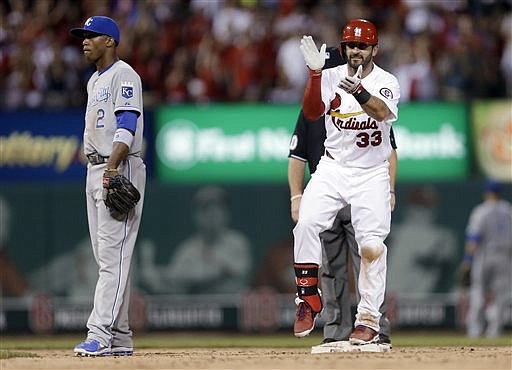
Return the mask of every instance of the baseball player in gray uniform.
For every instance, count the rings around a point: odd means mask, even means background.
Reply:
[[[479,337],[483,335],[490,338],[496,337],[502,334],[504,324],[506,303],[511,299],[512,265],[512,204],[500,197],[501,185],[494,181],[490,181],[485,184],[484,202],[476,206],[471,212],[466,232],[467,238],[465,249],[465,257],[462,263],[461,269],[471,269],[470,280],[469,310],[467,316],[467,333],[469,337]]]
[[[87,85],[88,100],[85,117],[84,150],[89,162],[87,166],[86,195],[88,222],[94,256],[99,268],[99,275],[94,296],[94,305],[87,323],[88,332],[86,340],[75,347],[74,352],[80,356],[132,355],[133,351],[132,333],[129,327],[128,310],[130,295],[129,279],[131,262],[142,214],[146,176],[145,165],[141,157],[143,130],[143,107],[141,79],[132,67],[117,57],[116,48],[120,41],[120,31],[114,20],[103,16],[93,16],[86,20],[83,28],[73,28],[71,34],[82,39],[83,52],[87,60],[95,64],[97,70],[90,78]],[[108,183],[108,179],[119,174],[124,175],[137,188],[141,195],[140,201],[128,214],[114,217],[104,203],[105,197],[104,183]]]
[[[390,230],[391,212],[391,191],[388,159],[391,155],[390,130],[392,122],[397,119],[400,90],[396,77],[376,65],[373,60],[378,51],[378,37],[376,27],[369,21],[358,19],[347,23],[343,29],[340,47],[348,63],[322,71],[326,59],[325,44],[318,50],[311,36],[303,36],[300,47],[310,74],[303,98],[303,110],[306,118],[313,121],[325,114],[326,139],[324,143],[325,152],[302,195],[298,221],[294,229],[294,265],[299,299],[294,327],[294,336],[301,337],[308,335],[313,329],[317,315],[323,308],[318,288],[318,269],[322,262],[322,249],[319,234],[331,227],[338,212],[346,205],[351,204],[351,218],[361,260],[358,288],[360,295],[355,322],[355,328],[349,336],[350,344],[357,345],[379,342],[380,314],[379,310],[384,300],[386,281],[386,262],[387,248],[384,242]]]

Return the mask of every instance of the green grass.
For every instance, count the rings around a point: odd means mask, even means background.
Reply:
[[[313,335],[300,339],[294,338],[290,333],[264,334],[254,334],[198,332],[178,332],[136,333],[134,337],[135,347],[139,349],[156,348],[162,349],[185,348],[222,348],[236,347],[249,348],[306,348],[319,344],[322,339],[320,330]],[[452,332],[430,331],[426,332],[397,332],[392,334],[393,347],[420,347],[459,346],[463,347],[474,346],[512,346],[512,334],[494,339],[471,339],[460,333]],[[83,339],[83,334],[67,335],[2,335],[0,342],[0,349],[2,353],[6,351],[36,350],[51,349],[58,350],[62,349],[71,351],[74,346]]]

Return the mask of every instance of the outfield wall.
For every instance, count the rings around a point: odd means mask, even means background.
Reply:
[[[246,236],[250,243],[251,263],[240,294],[208,297],[209,284],[204,284],[204,291],[174,296],[172,286],[158,289],[146,272],[166,271],[180,242],[195,233],[192,199],[200,186],[149,184],[147,188],[148,195],[132,270],[132,282],[137,299],[134,310],[143,329],[194,328],[259,330],[268,325],[274,330],[293,322],[293,276],[291,272],[292,244],[287,185],[223,185],[230,198],[230,227]],[[86,322],[96,279],[96,270],[88,240],[82,185],[49,185],[37,186],[26,184],[14,186],[0,186],[0,191],[13,206],[11,214],[12,227],[7,248],[9,258],[29,283],[27,297],[12,301],[4,298],[2,305],[5,331],[32,330],[32,313],[52,318],[42,323],[53,323],[49,331],[75,330]],[[398,184],[397,189],[397,208],[393,215],[392,232],[387,243],[389,247],[388,293],[392,308],[394,325],[398,327],[436,327],[454,328],[459,325],[460,315],[465,306],[457,282],[456,269],[462,257],[465,224],[472,206],[480,201],[482,182],[429,183],[427,188],[424,183]],[[410,203],[423,191],[435,195],[436,201],[431,208],[423,208],[422,214],[431,214],[432,220],[422,224],[408,223],[409,214],[418,208]],[[392,233],[406,228],[405,235],[428,230],[428,237],[394,243],[393,238],[404,239]],[[272,290],[270,296],[250,296],[253,289],[269,285]],[[155,257],[153,266],[144,262],[144,253],[153,249]],[[257,323],[269,315],[273,325]],[[405,282],[414,282],[416,288],[411,292]],[[278,275],[285,275],[286,287],[281,283]],[[158,275],[148,274],[151,279],[159,279]],[[254,308],[242,302],[253,302]],[[192,270],[196,268],[192,263],[188,268]],[[394,257],[406,255],[408,259]]]

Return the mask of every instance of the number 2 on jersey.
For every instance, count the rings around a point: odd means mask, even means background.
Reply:
[[[103,128],[104,126],[104,124],[100,121],[104,118],[105,114],[105,113],[103,109],[98,109],[97,113],[96,128]]]
[[[366,132],[362,132],[357,134],[356,137],[360,140],[356,141],[356,145],[362,148],[366,147],[371,144],[373,146],[379,146],[382,142],[382,133],[379,129],[378,131],[374,131],[371,135]]]

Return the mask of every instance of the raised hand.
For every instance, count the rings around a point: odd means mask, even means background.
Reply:
[[[314,71],[322,69],[325,63],[326,56],[326,46],[325,42],[321,47],[320,50],[318,50],[312,36],[302,36],[300,48],[307,66]]]

